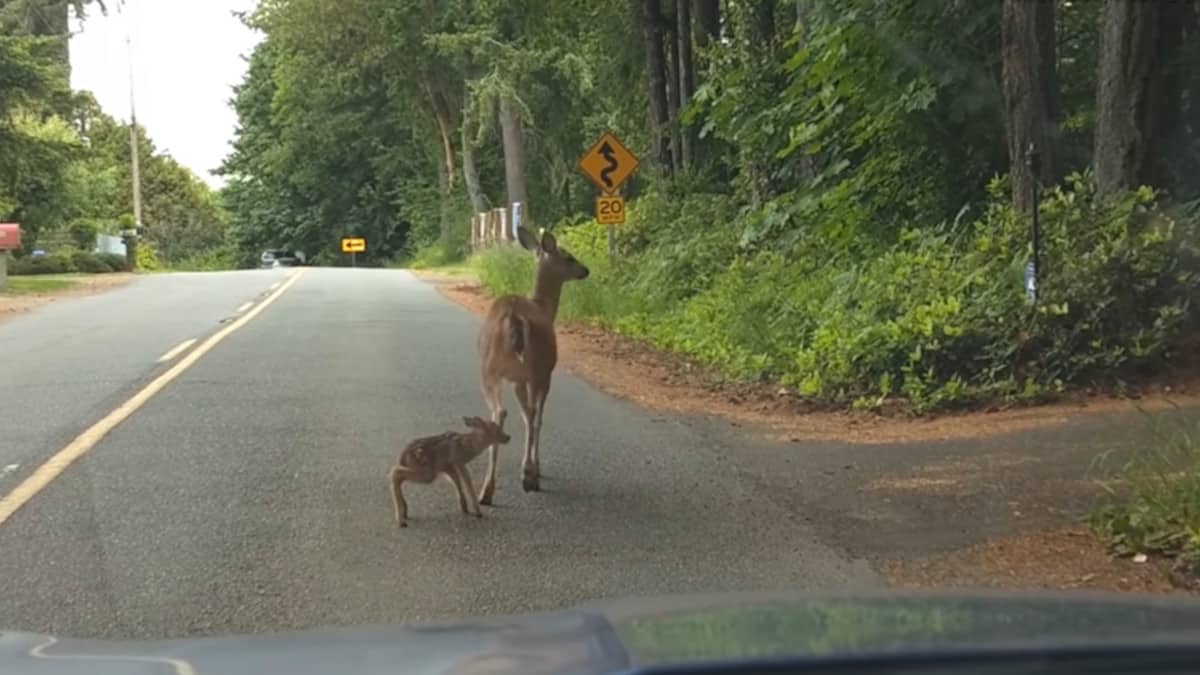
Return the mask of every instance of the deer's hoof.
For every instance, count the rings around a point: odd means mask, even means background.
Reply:
[[[475,512],[477,513],[470,514],[472,515],[476,518],[481,519],[483,516],[482,512]]]
[[[408,525],[406,521],[401,521],[397,524],[399,528],[406,528]]]
[[[480,494],[478,501],[480,505],[493,506],[493,494]]]
[[[525,492],[535,492],[540,490],[540,483],[538,475],[524,475],[522,482],[522,486]]]

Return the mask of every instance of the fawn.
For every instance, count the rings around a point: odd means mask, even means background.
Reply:
[[[466,433],[452,431],[413,440],[404,448],[395,467],[390,472],[396,519],[399,527],[407,527],[407,505],[402,493],[402,484],[406,481],[429,485],[442,473],[455,485],[461,510],[476,517],[482,517],[467,466],[486,449],[507,443],[512,439],[503,429],[505,415],[501,414],[495,422],[475,417],[463,417],[463,423],[472,430]]]
[[[484,397],[494,420],[502,420],[505,414],[502,397],[502,386],[505,381],[511,382],[525,422],[525,445],[522,466],[523,475],[522,486],[526,492],[539,490],[540,468],[540,433],[544,408],[557,358],[556,339],[554,325],[563,285],[566,281],[587,279],[590,270],[564,249],[559,248],[553,235],[546,231],[539,240],[527,229],[520,227],[517,232],[520,243],[538,257],[532,297],[513,295],[497,298],[490,307],[478,338],[478,348],[481,358],[481,383]],[[477,502],[492,505],[495,487],[498,447],[494,445],[489,449],[487,474]]]

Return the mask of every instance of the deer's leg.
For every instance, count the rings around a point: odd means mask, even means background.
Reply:
[[[530,391],[532,414],[532,442],[529,454],[529,465],[523,470],[523,486],[526,491],[540,491],[540,436],[545,405],[549,389],[549,379],[544,382],[530,385]]]
[[[411,473],[408,468],[401,466],[397,466],[392,469],[391,475],[392,491],[394,503],[396,520],[399,527],[407,527],[407,505],[402,493],[402,485],[405,480],[409,478]]]
[[[454,465],[451,470],[457,474],[458,478],[465,490],[465,494],[468,495],[469,506],[470,510],[468,512],[478,518],[482,518],[482,514],[478,503],[475,498],[474,489],[468,468],[465,464]]]
[[[537,472],[534,458],[535,424],[536,418],[531,386],[527,383],[519,382],[514,385],[514,391],[520,404],[525,425],[525,444],[522,465],[522,488],[527,492],[537,489]]]
[[[498,452],[499,446],[495,444],[488,447],[488,460],[486,476],[478,498],[478,504],[492,505],[495,489]],[[503,409],[501,382],[484,379],[483,392],[486,403],[491,413],[492,422],[499,422],[500,415]]]
[[[456,472],[451,467],[443,474],[451,484],[455,487],[460,509],[464,513],[469,513],[468,501],[463,492],[463,486]],[[473,493],[473,487],[468,489]]]

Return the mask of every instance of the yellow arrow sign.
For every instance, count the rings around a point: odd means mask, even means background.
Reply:
[[[366,252],[366,242],[365,238],[343,238],[341,241],[342,252],[347,253],[351,253]]]
[[[637,157],[612,134],[606,131],[581,157],[578,164],[579,168],[592,183],[605,194],[613,194],[629,179],[640,163]]]

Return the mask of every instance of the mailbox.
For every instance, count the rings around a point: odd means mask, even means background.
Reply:
[[[21,244],[21,231],[19,223],[0,223],[0,251],[7,250],[13,250],[19,248]]]

